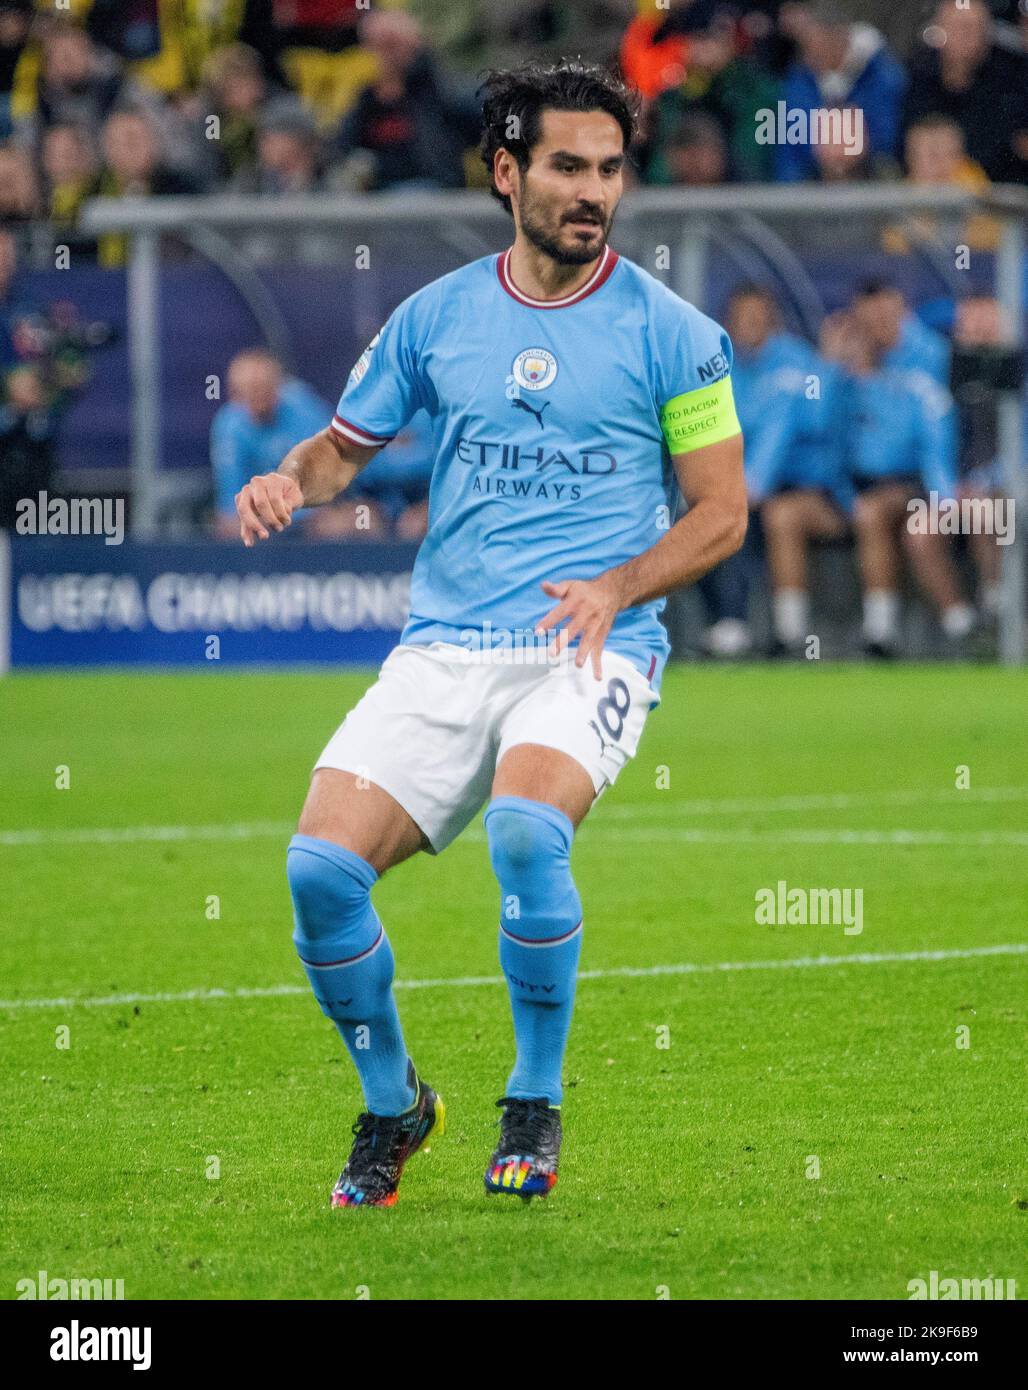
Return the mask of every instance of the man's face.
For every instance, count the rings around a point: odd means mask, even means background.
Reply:
[[[73,88],[81,87],[89,78],[91,67],[91,42],[83,31],[69,30],[52,35],[44,50],[44,61],[47,80],[58,85]]]
[[[762,295],[744,294],[735,298],[731,303],[728,320],[729,335],[736,347],[745,352],[758,351],[773,331],[775,318],[772,306]]]
[[[909,177],[916,182],[941,183],[951,181],[965,152],[959,130],[941,127],[912,128],[907,137],[906,152]]]
[[[906,309],[904,299],[898,291],[884,290],[874,294],[859,297],[853,304],[853,317],[858,329],[878,350],[886,350],[894,347],[899,338]]]
[[[156,143],[145,119],[136,115],[126,113],[110,117],[103,131],[103,145],[107,162],[117,176],[126,180],[148,177],[156,167],[157,155]]]
[[[501,155],[509,183],[499,191],[510,193],[516,221],[528,240],[560,265],[584,265],[596,259],[603,251],[623,189],[623,139],[620,124],[603,111],[579,112],[547,110],[542,113],[540,139],[531,151],[531,163],[523,177],[511,155]]]
[[[229,374],[229,393],[232,401],[244,407],[256,422],[269,420],[277,409],[281,377],[279,369],[271,360],[258,357],[242,357],[231,364]]]
[[[978,64],[987,54],[990,42],[990,15],[985,5],[979,0],[973,0],[969,8],[955,6],[950,0],[938,6],[937,21],[945,34],[944,57],[970,64]]]
[[[799,40],[802,56],[811,69],[817,73],[836,71],[843,64],[849,40],[849,31],[846,26],[825,24],[815,21],[810,21],[800,29]]]
[[[49,130],[44,138],[42,154],[42,165],[49,179],[56,184],[68,182],[85,177],[92,172],[92,164],[87,147],[77,132],[68,127],[55,126]]]

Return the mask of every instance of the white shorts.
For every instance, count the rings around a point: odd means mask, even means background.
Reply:
[[[640,671],[626,658],[605,650],[602,659],[603,680],[596,681],[590,662],[578,669],[572,658],[558,663],[526,659],[530,653],[513,652],[520,660],[498,660],[494,652],[473,652],[445,642],[399,646],[385,659],[378,677],[331,738],[315,766],[352,772],[385,789],[407,812],[427,837],[432,852],[439,853],[469,824],[488,797],[497,764],[510,747],[528,742],[563,751],[584,766],[598,795],[613,782],[637,748],[647,714],[660,700]]]

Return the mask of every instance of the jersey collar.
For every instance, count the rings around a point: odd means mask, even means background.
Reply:
[[[517,288],[510,276],[509,263],[512,247],[497,257],[497,273],[501,285],[508,294],[518,302],[528,307],[542,309],[555,309],[569,306],[580,301],[600,288],[611,275],[620,256],[606,244],[590,277],[574,292],[561,298],[545,300],[535,298],[526,294]]]

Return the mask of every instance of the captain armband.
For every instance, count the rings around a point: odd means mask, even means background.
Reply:
[[[661,427],[671,455],[687,453],[708,445],[724,441],[740,433],[741,429],[735,407],[731,378],[726,376],[711,385],[676,396],[663,406],[660,416]]]

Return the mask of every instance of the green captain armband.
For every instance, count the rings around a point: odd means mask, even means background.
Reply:
[[[711,385],[676,396],[664,405],[660,414],[661,427],[671,455],[686,453],[730,438],[741,432],[735,406],[731,378],[726,376]]]

